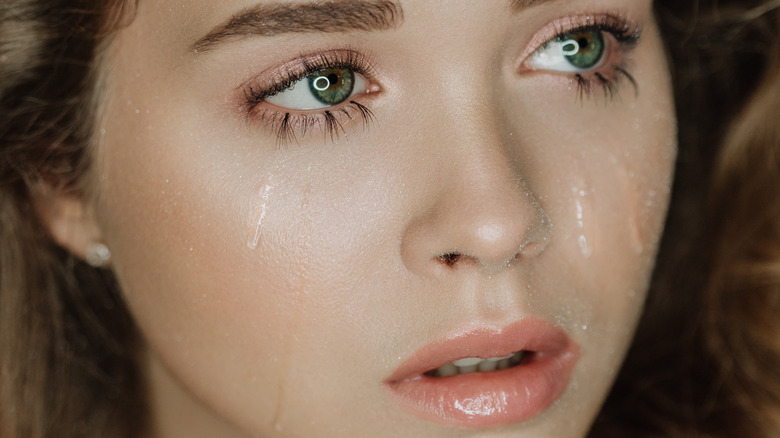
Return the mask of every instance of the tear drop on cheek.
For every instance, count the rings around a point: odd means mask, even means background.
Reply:
[[[581,253],[586,257],[590,257],[592,254],[592,250],[589,244],[585,235],[580,235],[578,239],[578,243]]]
[[[253,215],[252,228],[250,231],[247,242],[247,246],[251,249],[256,249],[261,242],[263,225],[265,220],[268,208],[268,204],[272,187],[270,184],[262,184],[258,192],[257,202],[255,208],[253,208]]]
[[[643,225],[647,219],[646,215],[650,213],[651,204],[642,206],[642,196],[640,196],[640,189],[632,173],[626,168],[622,168],[619,173],[621,184],[625,191],[624,196],[628,206],[627,225],[630,238],[630,242],[636,254],[640,254],[644,253],[645,247],[645,237],[646,231]],[[650,200],[655,196],[655,192],[651,191],[653,195],[648,195]]]
[[[592,246],[587,237],[588,231],[587,221],[589,220],[590,206],[587,199],[588,193],[586,190],[578,187],[572,187],[572,194],[574,198],[577,232],[578,230],[577,244],[582,255],[588,258],[592,255],[593,251]]]

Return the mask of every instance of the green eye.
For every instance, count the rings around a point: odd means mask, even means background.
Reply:
[[[314,98],[324,105],[336,105],[343,102],[351,96],[355,83],[355,74],[351,70],[343,68],[327,68],[315,72],[307,76],[309,88]]]
[[[574,67],[585,70],[596,67],[601,61],[605,52],[605,43],[601,32],[596,30],[588,30],[564,35],[559,39],[559,43],[566,60]]]
[[[356,95],[366,92],[366,78],[352,68],[346,67],[327,67],[315,71],[292,83],[284,90],[266,98],[266,102],[276,105],[282,108],[294,110],[309,110],[327,108],[341,104]]]

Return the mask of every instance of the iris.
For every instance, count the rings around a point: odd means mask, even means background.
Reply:
[[[317,71],[307,76],[310,91],[315,98],[324,105],[336,105],[346,100],[352,93],[355,82],[355,73],[349,69],[343,68],[325,68]]]
[[[597,30],[587,30],[585,31],[567,34],[560,37],[560,44],[566,59],[573,66],[584,70],[596,67],[601,61],[605,53],[605,43],[601,32]]]

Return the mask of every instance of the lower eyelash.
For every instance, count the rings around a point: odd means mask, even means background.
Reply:
[[[575,74],[573,81],[577,84],[577,98],[582,102],[587,98],[592,98],[596,96],[596,92],[601,88],[605,99],[612,100],[618,95],[619,89],[618,85],[621,78],[627,78],[633,87],[637,96],[639,92],[638,84],[632,75],[623,66],[612,66],[613,73],[610,77],[600,72],[596,72],[586,75],[590,77],[579,73]]]
[[[284,146],[292,141],[299,145],[299,139],[304,137],[313,130],[320,128],[326,138],[330,137],[331,141],[337,141],[341,134],[347,135],[343,125],[344,121],[352,121],[357,117],[362,119],[365,130],[375,119],[373,112],[367,107],[351,99],[348,105],[331,108],[320,112],[308,114],[298,114],[290,112],[280,112],[267,109],[263,109],[253,115],[277,136],[277,146]]]

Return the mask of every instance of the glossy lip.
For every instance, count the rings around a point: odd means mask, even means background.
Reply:
[[[565,391],[579,356],[580,347],[561,329],[543,319],[527,318],[502,328],[488,327],[468,328],[421,348],[395,370],[384,382],[397,402],[406,410],[423,419],[449,425],[472,428],[486,428],[519,423],[531,419],[551,406]],[[424,373],[456,360],[468,357],[502,357],[520,351],[533,352],[517,367],[492,372],[463,374],[444,378],[428,376]]]

